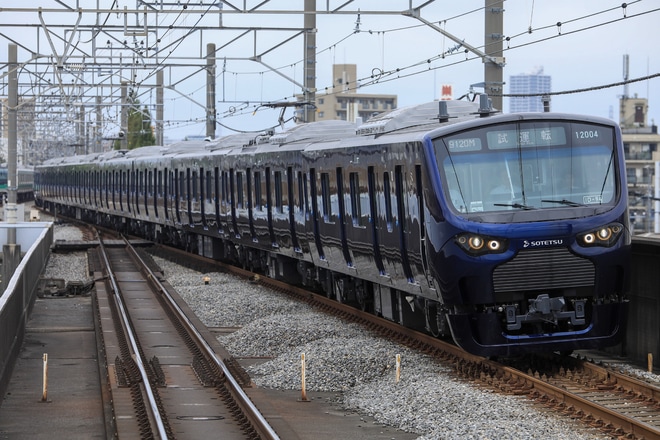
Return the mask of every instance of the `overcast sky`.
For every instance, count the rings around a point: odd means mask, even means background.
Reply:
[[[624,9],[620,0],[505,0],[504,35],[510,38],[505,44],[504,82],[508,82],[509,76],[543,69],[544,74],[551,76],[553,93],[602,86],[598,91],[552,96],[552,111],[581,113],[618,119],[618,104],[624,86],[605,87],[623,80],[623,54],[630,56],[629,79],[660,73],[660,2],[653,0],[630,1]],[[317,86],[319,94],[332,85],[332,64],[355,64],[363,86],[358,91],[362,93],[397,94],[399,107],[438,99],[441,84],[452,84],[455,97],[468,93],[471,84],[483,82],[483,62],[473,54],[451,50],[457,44],[415,19],[401,15],[373,15],[362,13],[357,27],[358,15],[319,14],[317,18]],[[302,89],[293,82],[302,83],[303,38],[297,37],[270,51],[271,47],[293,35],[292,31],[258,33],[256,42],[248,35],[218,51],[217,110],[222,125],[242,130],[259,130],[276,124],[279,110],[260,110],[253,114],[257,102],[289,100]],[[177,92],[165,91],[165,136],[171,140],[205,133],[204,109],[196,103],[205,103],[205,76],[200,74],[184,79],[193,71],[166,71],[166,84],[176,83]],[[468,44],[484,50],[484,0],[438,0],[420,10],[422,16]],[[303,15],[223,14],[223,26],[303,27]],[[629,94],[649,98],[649,122],[660,123],[660,77],[629,84]],[[237,30],[203,34],[208,40],[195,33],[176,49],[191,56],[205,52],[206,43],[214,42],[219,48],[238,35]],[[346,8],[365,11],[381,8],[392,10],[408,7],[408,0],[355,0]],[[0,11],[0,22],[38,22],[37,18]],[[279,8],[303,8],[303,1],[274,0],[269,3]],[[184,12],[176,21],[177,25],[195,26],[199,17]],[[41,0],[24,0],[21,5],[60,7],[60,2]],[[46,21],[64,20],[74,24],[78,14],[74,12],[69,16],[44,14]],[[346,0],[317,0],[319,10],[344,4]],[[399,75],[384,75],[379,82],[370,85],[372,73],[397,71]],[[19,41],[27,37],[14,27],[3,32]],[[263,64],[239,59],[266,52],[262,58]],[[0,57],[6,59],[7,39],[0,39]],[[118,0],[120,8],[135,6],[135,0]],[[172,44],[174,32],[164,36],[161,45]],[[149,102],[156,94],[146,92],[141,100]],[[161,24],[174,20],[172,15],[160,17]],[[19,63],[30,55],[19,49]],[[216,135],[231,134],[230,130],[219,128]],[[96,4],[96,0],[80,0],[81,4]],[[46,40],[42,37],[39,47],[47,48]],[[279,74],[269,70],[264,64],[279,70]],[[61,0],[66,4],[76,4],[75,0]],[[503,110],[508,112],[508,102],[505,98]],[[248,6],[262,3],[248,0]],[[243,5],[243,0],[230,2]],[[413,5],[424,3],[418,0]]]

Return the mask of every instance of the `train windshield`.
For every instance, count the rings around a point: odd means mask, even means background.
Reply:
[[[458,213],[483,215],[487,213],[500,213],[504,211],[534,211],[560,208],[569,209],[594,208],[598,210],[609,209],[616,203],[617,195],[614,136],[613,128],[602,125],[553,121],[544,121],[495,125],[450,135],[434,141],[440,171],[443,175],[445,196],[451,209]],[[547,214],[543,218],[555,217]],[[557,213],[557,217],[567,215]]]

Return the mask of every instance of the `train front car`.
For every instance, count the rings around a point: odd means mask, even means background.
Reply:
[[[619,128],[609,120],[551,114],[496,115],[434,131],[430,136],[428,156],[436,158],[430,174],[439,205],[429,204],[431,219],[428,225],[429,252],[454,341],[468,351],[486,356],[513,356],[535,351],[561,351],[612,346],[621,340],[627,313],[628,266],[631,240],[627,212],[627,194],[622,143]]]

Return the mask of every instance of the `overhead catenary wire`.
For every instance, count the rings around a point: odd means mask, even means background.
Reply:
[[[480,57],[467,55],[467,51],[448,54],[438,54],[418,62],[385,71],[376,76],[363,77],[356,80],[354,85],[346,84],[342,91],[364,88],[377,83],[382,83],[401,79],[425,73],[431,70],[436,70],[450,67],[455,65],[474,60]],[[627,7],[642,0],[638,0],[630,3],[624,3],[621,7],[611,8],[578,17],[564,22],[566,24],[597,16],[607,12],[611,12],[621,8],[624,12],[622,17],[587,26],[566,32],[559,32],[555,35],[512,46],[511,41],[515,38],[541,30],[551,28],[560,24],[559,22],[553,25],[542,26],[530,32],[521,32],[505,39],[509,45],[504,50],[505,52],[540,43],[552,39],[566,36],[637,17],[660,11],[660,8],[643,11],[632,15],[627,14]],[[558,95],[562,94],[579,93],[583,91],[589,91],[608,88],[624,84],[626,82],[615,82],[617,83],[599,85],[561,92],[554,92]],[[464,59],[440,66],[429,66],[431,62],[453,56],[459,56],[462,52],[466,54]],[[340,92],[329,92],[334,86],[328,86],[324,88],[320,87],[319,90],[325,90],[329,96]],[[427,65],[425,69],[406,73],[405,72],[422,65]],[[639,81],[655,78],[655,74],[638,80]],[[483,49],[485,45],[477,48]],[[283,97],[282,101],[289,97]],[[511,95],[502,94],[506,97]]]
[[[642,0],[635,0],[613,7],[608,7],[597,11],[560,21],[548,18],[544,24],[533,27],[534,22],[538,23],[539,15],[535,13],[535,5],[533,0],[531,7],[529,22],[522,24],[525,28],[504,38],[507,45],[504,51],[514,51],[520,48],[542,43],[549,40],[566,36],[657,12],[660,8],[651,9],[630,14],[631,6],[640,4]],[[380,84],[451,67],[479,59],[458,48],[451,52],[443,47],[442,52],[408,64],[386,69],[384,61],[379,69],[372,69],[370,74],[348,85],[349,90],[363,89]],[[380,29],[370,28],[364,19],[357,32],[351,31],[327,47],[317,52],[317,56],[328,51],[335,53],[342,45],[352,44],[355,39],[374,34],[385,47],[384,35],[398,32],[407,32],[412,29],[423,28],[425,24]],[[210,4],[191,25],[187,32],[176,41],[156,64],[148,67],[152,70],[146,73],[147,76],[136,83],[136,87],[140,87],[155,72],[167,65],[168,60],[186,39],[193,33],[196,26],[210,9]],[[159,35],[159,40],[175,31],[175,24],[190,17],[186,12],[186,6],[195,4],[191,0],[183,1],[169,28]],[[591,85],[582,88],[560,92],[553,92],[553,95],[587,92],[624,84],[623,81],[611,84]],[[260,101],[268,98],[261,96],[242,111],[225,111],[217,114],[229,117],[252,113],[254,109],[264,103]],[[614,19],[602,19],[599,23],[585,24],[578,28],[567,30],[568,25],[581,24],[584,20],[598,18],[618,10],[622,10],[622,16]],[[224,73],[233,73],[238,83],[240,77],[247,75],[259,75],[262,85],[268,70],[261,69],[256,71],[242,72],[225,69]],[[479,7],[454,16],[433,21],[445,26],[452,20],[482,11],[485,7]],[[291,90],[292,94],[267,101],[272,102],[289,100],[297,95]],[[293,63],[287,63],[283,68],[296,68],[304,61],[300,60]],[[316,88],[330,95],[333,86],[329,85]],[[113,0],[111,8],[116,8],[117,14],[123,13],[119,8],[119,2]],[[658,75],[649,75],[641,79],[630,80],[630,82],[654,79]],[[171,119],[162,123],[179,123],[194,124],[189,120],[184,122]],[[540,35],[544,32],[556,28],[556,33],[552,35]],[[191,96],[205,87],[201,85],[187,96]],[[533,41],[524,41],[523,37],[533,35]],[[205,121],[205,115],[191,120]],[[183,97],[167,98],[173,102]],[[478,47],[484,49],[488,46],[482,45]],[[502,96],[515,97],[503,93]],[[104,22],[109,20],[107,15]]]
[[[562,22],[540,26],[536,28],[532,28],[532,15],[530,15],[529,28],[507,37],[503,37],[507,44],[505,51],[509,51],[536,44],[555,38],[566,36],[615,23],[620,21],[656,12],[660,9],[652,9],[631,15],[627,15],[627,8],[631,5],[641,2],[641,0],[631,1],[620,6],[608,8],[563,21],[564,26],[620,9],[624,11],[622,17],[602,22],[565,32],[561,30]],[[354,90],[425,73],[431,70],[439,70],[477,59],[478,57],[468,55],[467,51],[458,51],[453,48],[452,52],[447,51],[405,66],[397,67],[389,70],[379,69],[377,74],[357,79],[353,84],[347,84],[343,90]],[[417,25],[378,30],[363,30],[358,26],[349,33],[334,43],[316,53],[317,57],[327,51],[335,51],[339,45],[356,36],[363,33],[382,35],[387,33],[404,31],[425,26],[421,24]],[[518,44],[513,44],[516,40],[525,35],[533,34],[556,27],[558,34]],[[554,94],[565,94],[602,89],[623,84],[619,82],[611,84],[604,84],[561,92],[554,92]],[[262,69],[257,71],[241,72],[226,69],[225,73],[233,73],[236,78],[245,75],[258,75],[262,77],[269,71]],[[233,117],[253,113],[249,108],[243,112],[231,110],[218,113],[223,117]],[[480,7],[437,22],[446,25],[446,21],[484,10]],[[433,62],[463,55],[464,53],[464,58],[438,66],[431,66]],[[274,102],[285,101],[297,95],[293,94],[269,101]],[[324,91],[331,96],[332,85],[317,88]],[[299,65],[302,61],[286,64],[290,67]],[[261,103],[256,101],[251,108],[256,109]],[[424,69],[410,71],[423,65]],[[481,45],[478,49],[485,49],[486,45]],[[650,75],[647,79],[655,78],[654,74]],[[514,97],[511,95],[501,94],[505,97]]]

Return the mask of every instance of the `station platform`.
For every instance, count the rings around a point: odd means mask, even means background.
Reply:
[[[96,339],[92,311],[92,300],[90,296],[48,297],[36,299],[26,327],[25,339],[15,366],[8,389],[0,406],[0,439],[106,439],[104,410],[100,396],[101,390]],[[44,395],[44,355],[47,355],[47,387]]]

